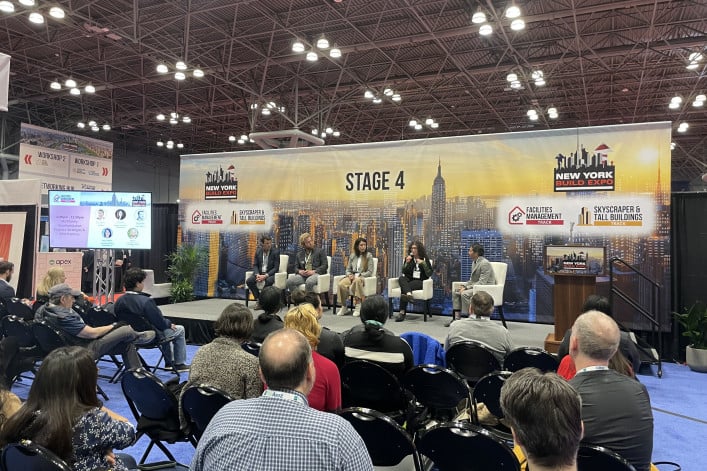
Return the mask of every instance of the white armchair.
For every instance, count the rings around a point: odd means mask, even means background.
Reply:
[[[312,292],[319,294],[324,294],[326,302],[327,308],[331,307],[329,292],[331,284],[331,276],[330,272],[331,266],[331,256],[327,256],[327,273],[318,275],[317,284],[314,288]],[[287,279],[294,276],[294,274],[288,274]],[[301,284],[300,287],[304,287],[304,284]],[[289,306],[289,300],[288,302],[288,308]]]
[[[142,270],[146,273],[146,277],[144,281],[143,290],[146,293],[150,294],[150,298],[165,298],[170,297],[171,293],[171,282],[155,284],[155,279],[154,272],[151,268]]]
[[[474,292],[481,291],[487,292],[494,299],[494,306],[498,308],[499,316],[505,328],[507,326],[503,311],[503,295],[507,272],[507,264],[502,262],[490,262],[493,270],[496,281],[496,284],[492,285],[474,285],[473,290]],[[466,283],[464,282],[452,282],[452,291],[455,292]]]
[[[424,279],[422,289],[412,291],[412,296],[413,300],[419,300],[424,301],[424,310],[423,319],[425,323],[427,320],[427,315],[431,316],[430,307],[430,302],[433,297],[433,282],[432,278]],[[400,298],[402,293],[400,287],[398,278],[389,278],[388,281],[389,317],[393,317],[393,298]],[[433,267],[433,262],[431,259],[430,263]]]
[[[377,282],[377,272],[378,258],[373,257],[372,275],[364,278],[364,295],[367,297],[376,294]],[[336,310],[338,293],[338,288],[339,282],[347,275],[338,275],[333,278],[333,298],[332,311]],[[342,307],[347,300],[341,300]]]
[[[280,263],[278,271],[275,275],[274,286],[284,291],[286,287],[287,273],[287,267],[289,259],[289,255],[284,255],[280,254]],[[250,291],[247,285],[245,285],[245,303],[247,307],[248,305],[250,295]],[[253,274],[253,269],[245,272],[245,281]],[[264,282],[261,282],[258,287],[260,289],[264,288]]]

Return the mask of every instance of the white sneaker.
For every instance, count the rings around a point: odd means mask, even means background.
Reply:
[[[361,304],[357,304],[355,308],[353,314],[354,317],[359,317],[360,315],[361,308]]]
[[[347,313],[348,309],[347,310],[346,306],[341,306],[341,307],[338,311],[336,315],[339,316],[343,316]]]

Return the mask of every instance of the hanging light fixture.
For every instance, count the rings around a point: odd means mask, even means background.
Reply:
[[[316,43],[316,48],[324,50],[329,48],[329,42],[327,38],[322,34],[319,38]]]
[[[305,51],[305,46],[303,42],[299,40],[295,40],[295,41],[292,45],[292,51],[297,53],[301,53]]]
[[[487,17],[485,13],[483,11],[479,10],[472,15],[472,19],[471,20],[473,24],[482,24],[486,22],[487,21]]]

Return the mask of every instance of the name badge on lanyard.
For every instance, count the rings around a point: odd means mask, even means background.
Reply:
[[[421,277],[421,273],[420,268],[418,264],[417,263],[413,272],[413,279],[420,279]]]

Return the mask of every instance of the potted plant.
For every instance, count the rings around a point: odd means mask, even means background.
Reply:
[[[685,331],[681,334],[689,339],[689,343],[686,349],[686,363],[692,370],[700,372],[707,372],[707,306],[703,303],[698,301],[683,313],[674,313],[675,318]]]
[[[195,299],[194,290],[194,283],[197,272],[205,263],[207,259],[206,251],[203,247],[190,244],[181,244],[171,253],[166,258],[168,262],[167,273],[172,283],[170,293],[170,298],[172,303],[191,301]]]

